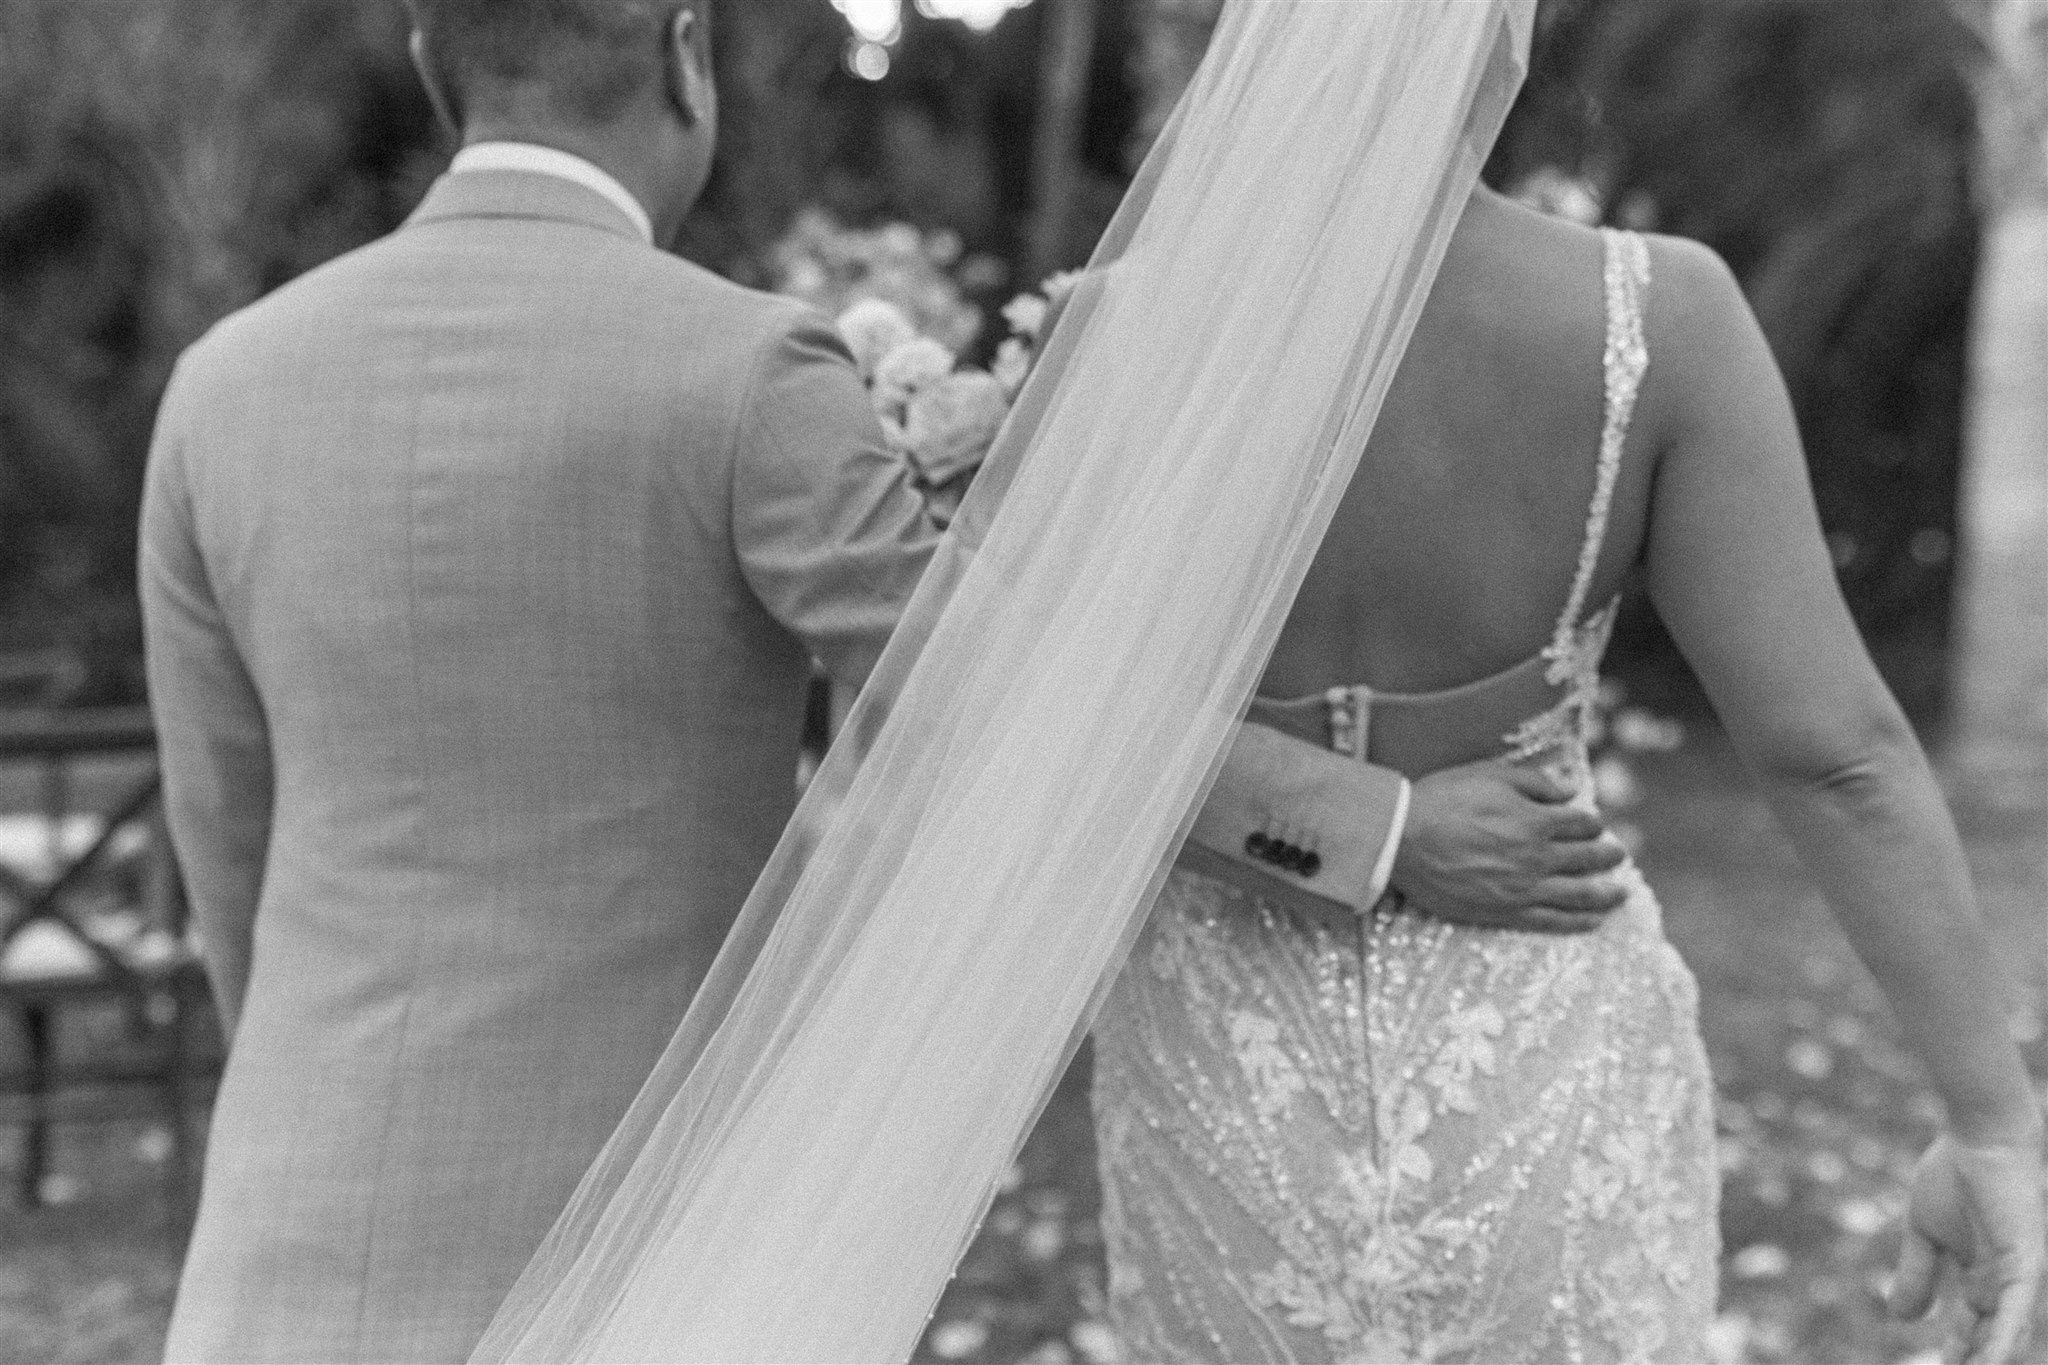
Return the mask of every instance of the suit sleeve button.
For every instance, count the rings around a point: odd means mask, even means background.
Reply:
[[[1254,832],[1246,838],[1244,846],[1247,854],[1255,858],[1265,859],[1272,844],[1266,835],[1260,832]]]
[[[1299,870],[1304,877],[1313,878],[1319,872],[1322,862],[1318,853],[1312,851],[1305,853],[1300,861]]]

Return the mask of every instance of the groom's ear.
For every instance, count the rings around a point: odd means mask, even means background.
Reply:
[[[664,67],[669,98],[686,126],[715,126],[717,100],[713,71],[708,5],[701,0],[691,0],[680,7],[672,17],[664,39]]]
[[[411,32],[408,45],[410,56],[436,115],[449,132],[459,141],[462,136],[462,127],[454,90],[445,79],[424,29],[416,26]]]

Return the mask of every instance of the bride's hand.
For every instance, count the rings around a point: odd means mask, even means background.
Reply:
[[[1887,1299],[1894,1315],[1918,1319],[1931,1308],[1944,1261],[1956,1266],[1969,1315],[1964,1365],[2004,1365],[2018,1361],[2025,1349],[2044,1264],[2042,1145],[1975,1146],[1943,1134],[1924,1153],[1915,1170],[1897,1274]]]

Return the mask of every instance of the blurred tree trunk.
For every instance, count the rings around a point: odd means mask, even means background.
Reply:
[[[1954,666],[1958,706],[1951,752],[1979,800],[2025,815],[2048,794],[2048,628],[2048,203],[2010,207],[1989,236],[1984,286],[1978,297],[1969,430],[1970,461],[1964,494],[1964,563]]]
[[[721,99],[720,142],[715,175],[707,195],[686,225],[680,249],[686,255],[714,269],[733,271],[780,233],[799,208],[816,194],[821,157],[806,128],[822,89],[836,68],[846,32],[843,20],[820,0],[748,0],[719,7],[715,21],[714,51]]]
[[[1985,63],[1976,81],[1983,140],[1983,198],[1994,213],[2019,204],[2040,202],[2048,196],[2048,0],[1952,0],[1981,38],[1993,59]]]
[[[1222,0],[1138,0],[1136,34],[1132,52],[1133,79],[1140,96],[1138,123],[1128,154],[1129,165],[1135,172],[1201,62],[1220,12]]]
[[[1098,0],[1040,0],[1046,8],[1032,168],[1032,214],[1027,228],[1026,279],[1033,282],[1075,263],[1073,237],[1076,202],[1082,181],[1081,140],[1098,27]]]

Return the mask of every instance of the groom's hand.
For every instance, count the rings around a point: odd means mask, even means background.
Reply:
[[[1391,883],[1412,909],[1449,921],[1473,926],[1574,934],[1595,929],[1626,899],[1626,891],[1610,873],[1625,860],[1625,851],[1597,816],[1569,803],[1572,791],[1543,774],[1495,759],[1432,773],[1414,783],[1408,822],[1396,855]]]

